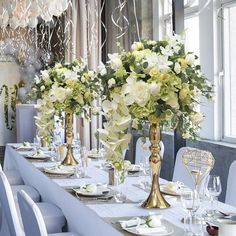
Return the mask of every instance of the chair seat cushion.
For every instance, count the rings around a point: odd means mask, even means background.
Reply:
[[[66,220],[61,209],[54,205],[49,203],[43,202],[39,202],[41,203],[36,203],[40,210],[42,214],[47,230],[48,233],[54,233],[61,232],[66,223]]]
[[[24,183],[22,178],[20,174],[17,170],[7,170],[9,171],[4,171],[5,174],[11,186],[12,185],[23,185]]]
[[[24,185],[15,185],[11,186],[11,187],[13,194],[15,202],[17,202],[17,194],[20,190],[24,190],[32,199],[35,202],[39,202],[40,200],[40,195],[38,191],[34,188],[32,186]]]

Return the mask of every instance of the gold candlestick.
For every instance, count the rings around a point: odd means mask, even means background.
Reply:
[[[152,172],[152,182],[151,191],[148,198],[147,199],[142,205],[142,207],[147,208],[167,208],[171,205],[166,201],[161,193],[160,189],[159,180],[159,171],[161,166],[160,145],[159,146],[160,140],[160,119],[154,116],[150,116],[149,120],[151,124],[149,133],[150,137],[151,147],[151,156],[149,157],[149,161]]]
[[[65,158],[62,163],[64,165],[71,165],[73,166],[78,164],[78,163],[75,159],[73,155],[72,147],[73,131],[73,113],[67,113],[66,116],[65,120],[66,128],[66,135],[67,149],[67,153]]]

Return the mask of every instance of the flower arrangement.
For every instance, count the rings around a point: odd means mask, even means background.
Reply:
[[[197,56],[190,52],[184,53],[184,44],[182,36],[175,35],[168,37],[162,41],[153,41],[143,40],[133,44],[130,51],[126,51],[121,48],[119,53],[109,54],[109,60],[105,66],[107,74],[97,73],[103,82],[105,99],[103,101],[103,113],[107,121],[104,125],[104,129],[99,129],[99,136],[107,150],[107,157],[115,163],[122,163],[123,159],[123,151],[128,148],[131,136],[128,131],[130,127],[137,129],[141,129],[151,116],[159,118],[161,124],[173,129],[177,129],[185,138],[196,138],[203,116],[197,109],[201,96],[205,97],[209,100],[212,96],[212,86],[201,73],[200,65],[196,64]]]
[[[4,110],[5,124],[7,129],[9,130],[13,130],[15,126],[15,115],[16,111],[17,95],[18,86],[16,84],[11,87],[9,87],[6,85],[2,85],[0,89],[0,97],[5,89],[4,102]],[[10,117],[10,121],[9,118],[9,114],[11,114]]]
[[[76,60],[71,63],[67,63],[63,65],[59,63],[52,68],[41,71],[40,75],[35,77],[32,89],[34,96],[37,100],[38,114],[36,118],[36,124],[38,127],[38,136],[49,142],[53,134],[54,124],[54,116],[56,115],[61,116],[62,112],[71,113],[88,118],[90,113],[90,108],[94,111],[98,108],[93,106],[93,100],[97,98],[101,88],[101,84],[99,78],[96,77],[94,72],[87,69],[87,65],[85,61],[81,59],[82,60]]]

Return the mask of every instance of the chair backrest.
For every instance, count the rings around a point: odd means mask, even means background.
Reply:
[[[231,165],[229,169],[228,177],[227,181],[227,185],[226,194],[225,203],[232,205],[236,207],[236,180],[236,161],[234,161]]]
[[[10,234],[12,235],[10,236],[21,236],[25,235],[21,227],[19,218],[17,212],[16,208],[12,191],[9,183],[3,171],[0,171],[0,194],[1,206],[3,210],[4,214],[4,217],[6,217],[7,222]]]
[[[135,160],[135,164],[140,164],[138,163],[142,162],[143,157],[149,157],[151,154],[151,152],[149,148],[151,145],[150,141],[148,137],[146,137],[145,147],[144,149],[144,144],[142,139],[141,137],[139,138],[138,139],[136,143],[136,149]],[[163,159],[164,153],[164,145],[162,141],[160,141],[160,154],[162,159]]]
[[[194,187],[194,183],[192,178],[190,174],[184,165],[182,161],[182,157],[186,150],[190,149],[194,149],[195,148],[187,147],[183,147],[181,148],[180,148],[178,152],[177,151],[175,166],[174,165],[173,181],[178,181],[183,183],[187,186],[193,189]]]
[[[44,220],[39,208],[26,192],[22,190],[20,190],[17,195],[22,219],[26,236],[46,236],[47,232]]]
[[[195,187],[194,182],[192,177],[183,163],[182,157],[184,153],[188,150],[196,150],[201,151],[200,149],[189,147],[184,147],[180,148],[178,152],[177,151],[175,166],[174,165],[173,181],[178,181],[183,183],[187,186],[192,189]],[[204,191],[205,186],[207,179],[208,175],[209,177],[209,172],[203,179],[199,187],[199,191]]]

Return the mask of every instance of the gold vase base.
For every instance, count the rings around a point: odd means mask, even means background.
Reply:
[[[144,208],[152,208],[165,209],[170,207],[170,205],[164,198],[160,193],[156,192],[151,192],[149,196],[146,201],[143,202],[141,206]]]
[[[61,162],[62,165],[73,166],[77,165],[78,163],[74,158],[74,157],[70,155],[66,155],[66,156],[62,163]]]

